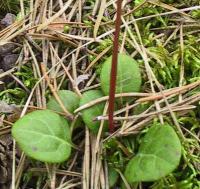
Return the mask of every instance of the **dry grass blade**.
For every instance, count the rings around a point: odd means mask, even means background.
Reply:
[[[64,106],[57,93],[57,92],[52,85],[50,81],[50,79],[47,74],[46,69],[44,64],[41,64],[41,69],[45,79],[46,79],[47,83],[48,83],[49,87],[55,98],[61,107],[64,112],[65,112],[66,116],[67,117],[72,120],[73,118],[73,116]]]
[[[95,100],[91,101],[88,103],[84,105],[83,105],[74,111],[74,113],[80,112],[80,111],[95,105],[96,104],[97,104],[101,102],[105,101],[109,99],[109,96],[106,96],[99,98]],[[115,98],[126,97],[138,97],[145,96],[149,96],[152,94],[150,93],[122,93],[120,94],[115,94]]]
[[[162,96],[162,94],[154,94],[153,96],[141,98],[142,99],[137,100],[138,103],[149,101],[152,101],[162,99],[163,97],[164,94],[165,97],[170,96],[174,94],[177,94],[184,93],[200,85],[200,81],[196,81],[196,82],[189,84],[185,86],[179,87],[172,89],[165,91],[167,92],[163,91],[163,94]]]
[[[104,11],[105,13],[106,4],[106,0],[101,0],[101,3],[99,11],[96,22],[95,21],[94,29],[94,33],[93,31],[94,35],[94,38],[98,37],[97,36],[98,30],[101,23],[101,21],[103,17]]]
[[[74,0],[68,0],[66,4],[54,15],[50,18],[45,21],[46,22],[42,24],[37,28],[37,32],[38,32],[43,29],[44,29],[56,19],[65,12],[73,1]]]
[[[137,115],[122,117],[114,117],[115,122],[116,121],[127,120],[134,120],[140,118],[151,117],[149,116],[155,115],[159,113],[166,114],[169,112],[168,108],[162,108],[161,110],[153,112],[147,113],[148,114]],[[187,105],[183,106],[183,105],[179,107],[178,106],[176,107],[171,107],[171,110],[175,112],[179,111],[190,110],[194,109],[197,107],[195,106],[189,106]],[[108,120],[108,116],[98,116],[97,120]]]
[[[89,64],[84,73],[88,72],[92,67],[92,65],[93,67],[96,62],[97,64],[97,61],[101,59],[107,52],[108,54],[108,52],[111,48],[112,47],[108,47],[100,53],[93,61]]]
[[[83,189],[89,189],[90,187],[89,188],[90,184],[90,179],[89,181],[90,177],[90,152],[91,154],[90,149],[90,141],[89,132],[88,128],[86,128],[85,145],[84,157],[83,168]]]

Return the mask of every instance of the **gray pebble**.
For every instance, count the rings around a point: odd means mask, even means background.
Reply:
[[[5,56],[3,55],[8,54],[12,53],[12,52],[16,47],[16,45],[12,43],[8,43],[4,45],[0,45],[0,55]]]
[[[1,24],[7,27],[8,26],[15,22],[16,18],[17,17],[13,14],[9,13],[7,13],[5,17],[1,20]]]
[[[0,62],[0,69],[4,69],[2,70],[6,71],[13,68],[14,67],[17,60],[19,56],[20,55],[14,54],[11,54],[4,56],[2,60]]]

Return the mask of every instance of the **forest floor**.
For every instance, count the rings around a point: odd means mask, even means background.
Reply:
[[[119,43],[119,52],[131,56],[137,63],[141,71],[142,86],[139,92],[132,94],[133,101],[127,102],[115,110],[115,131],[112,135],[108,132],[95,134],[82,122],[76,127],[71,128],[72,140],[74,147],[68,160],[60,164],[47,164],[33,159],[25,155],[19,148],[11,134],[11,130],[14,123],[26,114],[34,111],[46,109],[48,102],[52,95],[57,95],[58,90],[67,90],[74,91],[80,98],[87,90],[101,90],[100,77],[103,64],[112,54],[116,14],[116,0],[61,0],[57,1],[51,0],[9,0],[0,2],[0,118],[0,189],[19,189],[67,189],[72,188],[95,189],[113,188],[156,189],[200,189],[200,183],[200,56],[200,0],[123,0],[122,19]],[[172,125],[181,143],[182,156],[178,167],[171,173],[153,181],[132,183],[127,182],[124,173],[126,165],[138,152],[138,148],[144,136],[152,126],[159,123]],[[108,97],[104,97],[105,107],[99,118],[102,126],[107,118],[107,111]],[[80,110],[76,107],[72,126],[81,115]],[[96,100],[87,106],[97,106],[99,98]],[[169,152],[165,151],[167,157]]]

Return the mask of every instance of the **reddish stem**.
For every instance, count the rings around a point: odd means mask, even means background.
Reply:
[[[109,129],[110,133],[113,133],[114,131],[114,126],[113,115],[114,109],[115,93],[116,87],[117,69],[118,56],[119,40],[120,29],[121,21],[122,4],[122,0],[118,0],[117,3],[117,14],[115,26],[114,44],[112,58],[112,64],[110,78],[110,85],[109,102],[108,112],[109,114]]]

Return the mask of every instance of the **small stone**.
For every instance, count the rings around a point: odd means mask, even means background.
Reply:
[[[5,184],[7,181],[7,172],[6,168],[0,165],[0,173],[1,177],[0,184]]]
[[[0,55],[5,56],[7,54],[11,54],[12,52],[16,47],[16,45],[12,43],[8,43],[4,45],[0,45]]]
[[[0,61],[0,69],[4,69],[2,70],[7,71],[11,69],[15,66],[15,64],[19,56],[20,55],[14,54],[11,54],[4,56],[2,61]]]
[[[1,24],[6,26],[6,27],[14,23],[16,19],[16,16],[14,14],[8,13],[7,13],[5,17],[1,20]]]
[[[5,184],[7,181],[8,174],[7,171],[7,159],[6,150],[6,146],[5,146],[6,144],[2,141],[0,141],[0,176],[1,174],[0,184]]]
[[[9,153],[10,151],[9,147],[13,144],[10,142],[12,142],[11,138],[7,135],[1,136],[0,137],[0,189],[4,189],[9,188],[9,185],[10,187],[12,176],[11,178],[12,172],[12,157]]]

